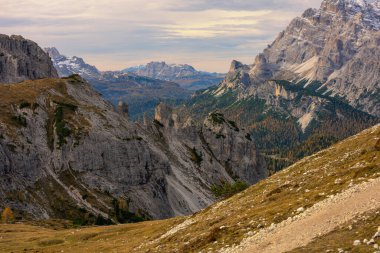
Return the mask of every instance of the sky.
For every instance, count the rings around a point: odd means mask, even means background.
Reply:
[[[301,15],[304,10],[311,7],[316,8],[320,6],[321,0],[16,0],[0,0],[0,33],[21,35],[36,42],[42,47],[55,46],[63,55],[82,57],[88,63],[96,66],[101,70],[118,70],[154,61],[166,61],[167,63],[190,64],[200,70],[224,73],[228,71],[231,61],[235,59],[248,64],[253,63],[255,56],[274,40],[293,18]]]

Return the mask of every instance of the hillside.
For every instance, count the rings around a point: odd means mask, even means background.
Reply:
[[[0,226],[1,241],[0,248],[3,251],[37,250],[41,252],[75,252],[82,251],[101,252],[114,250],[120,252],[240,252],[251,252],[260,245],[260,252],[324,252],[328,251],[371,252],[375,250],[373,244],[362,243],[364,239],[370,240],[375,234],[374,241],[379,244],[380,238],[378,234],[380,203],[378,192],[380,183],[380,125],[377,125],[331,147],[304,159],[265,180],[230,198],[221,201],[191,216],[159,221],[104,227],[81,228],[55,231],[50,228],[21,224]],[[354,246],[354,240],[361,240],[360,245]],[[273,249],[276,245],[285,247],[281,249]]]
[[[179,116],[172,113],[170,108],[162,104],[157,107],[154,121],[145,120],[144,125],[133,123],[128,116],[128,110],[122,106],[117,112],[112,105],[101,97],[84,79],[76,74],[67,78],[57,79],[43,79],[15,84],[0,85],[0,207],[10,206],[15,212],[17,220],[60,219],[67,219],[77,224],[99,224],[133,222],[148,219],[157,219],[191,214],[215,202],[216,198],[211,192],[211,188],[224,182],[232,184],[236,181],[242,181],[249,185],[255,183],[268,176],[265,164],[255,145],[254,140],[246,138],[246,133],[220,115],[211,115],[205,118],[203,126],[196,126],[189,122],[178,121]]]

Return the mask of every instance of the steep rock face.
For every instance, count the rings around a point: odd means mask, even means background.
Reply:
[[[79,75],[63,79],[48,79],[1,86],[0,115],[0,170],[1,178],[0,191],[1,195],[0,200],[2,206],[11,206],[21,217],[38,219],[45,218],[86,219],[99,216],[115,220],[115,200],[122,200],[127,204],[128,212],[139,217],[162,218],[193,213],[213,203],[215,199],[210,190],[211,186],[223,182],[232,182],[239,179],[251,184],[267,176],[264,163],[258,154],[253,141],[244,138],[244,133],[226,129],[221,131],[226,136],[225,140],[213,134],[200,134],[198,129],[187,120],[183,123],[165,107],[159,111],[163,123],[155,122],[146,126],[141,126],[131,123],[120,113],[115,112],[112,105],[105,101]],[[176,124],[166,124],[165,118],[169,117]],[[232,169],[224,163],[229,160]]]
[[[192,164],[187,165],[189,166],[202,168],[212,172],[211,174],[202,176],[202,178],[207,178],[212,174],[211,178],[219,178],[218,180],[229,182],[233,180],[242,180],[250,184],[256,183],[258,180],[268,177],[268,172],[266,169],[265,162],[257,149],[254,141],[246,131],[238,128],[235,122],[226,119],[223,114],[217,112],[213,112],[209,114],[201,125],[196,126],[191,118],[186,117],[182,118],[168,106],[161,104],[156,108],[155,120],[163,125],[158,129],[167,143],[170,150],[174,153],[179,152],[183,154],[177,157],[187,157],[190,151]],[[225,179],[220,178],[219,173],[226,175]]]
[[[49,56],[35,43],[20,36],[12,35],[13,36],[0,35],[0,83],[15,83],[30,79],[36,79],[50,77],[58,77],[57,73],[53,65]]]
[[[349,104],[356,108],[378,116],[380,115],[379,100],[378,96],[380,88],[379,63],[380,23],[380,11],[378,2],[370,3],[363,1],[339,0],[324,0],[320,9],[307,9],[302,16],[294,19],[290,24],[263,53],[258,55],[253,65],[240,76],[239,80],[232,80],[244,86],[260,85],[264,82],[272,79],[292,81],[296,83],[306,79],[305,88],[314,81],[319,81],[319,86],[315,88],[322,94],[333,96],[338,96],[347,100]],[[225,79],[225,85],[229,87],[234,86],[231,78]],[[248,73],[249,78],[245,77]]]

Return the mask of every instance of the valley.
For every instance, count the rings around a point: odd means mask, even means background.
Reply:
[[[352,246],[355,240],[369,239],[377,232],[379,204],[377,190],[379,186],[380,166],[379,154],[380,126],[378,125],[318,153],[304,159],[265,180],[230,198],[226,199],[190,216],[158,221],[154,221],[106,227],[98,227],[51,230],[55,227],[44,227],[19,224],[8,226],[0,225],[0,235],[4,238],[0,242],[0,249],[4,251],[25,251],[59,252],[62,248],[66,252],[88,251],[95,252],[113,251],[126,252],[235,252],[260,244],[253,243],[258,239],[266,245],[265,240],[271,241],[276,236],[276,242],[283,243],[294,242],[287,249],[291,252],[318,252],[329,250],[335,251],[339,248],[356,252],[372,252],[373,245]],[[319,219],[329,219],[328,226],[309,229],[304,223],[314,217],[317,211]],[[285,233],[295,226],[302,226],[296,229],[307,229],[308,233],[301,242],[295,240],[299,235],[293,231]],[[332,207],[339,208],[344,204],[344,212],[330,213]],[[270,246],[266,252],[280,252],[270,251]],[[380,238],[375,239],[378,244]]]
[[[89,58],[96,66],[77,56],[65,56],[54,47],[41,48],[36,42],[19,35],[0,35],[0,246],[0,252],[102,252],[171,253],[300,252],[379,253],[380,247],[380,6],[379,0],[325,0],[293,18],[306,4],[281,0],[270,6],[265,2],[233,1],[216,3],[204,0],[192,2],[163,0],[153,3],[120,2],[117,6],[111,1],[104,7],[102,2],[79,2],[68,12],[63,8],[53,14],[58,4],[53,0],[50,4],[30,5],[38,14],[32,23],[21,11],[14,17],[7,4],[2,7],[9,12],[0,22],[48,45],[53,45]],[[289,23],[269,45],[266,41],[285,24]],[[231,63],[228,71],[218,71],[227,60]],[[159,59],[193,64],[171,64]],[[34,28],[46,21],[37,33]],[[16,28],[23,23],[28,31]],[[240,57],[249,63],[231,60]],[[148,15],[135,16],[148,10]]]

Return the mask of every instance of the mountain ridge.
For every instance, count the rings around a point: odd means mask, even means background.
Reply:
[[[247,89],[248,93],[255,93],[255,87],[270,80],[286,80],[295,83],[303,82],[304,89],[314,82],[316,91],[324,95],[339,97],[346,100],[349,104],[358,109],[379,117],[380,110],[379,106],[380,102],[377,95],[380,89],[379,62],[379,47],[380,11],[378,2],[368,3],[364,1],[338,0],[324,0],[321,5],[320,9],[307,9],[303,15],[292,20],[290,24],[262,53],[257,56],[253,65],[247,65],[232,63],[230,71],[222,85],[227,88],[240,88]],[[240,74],[240,78],[235,77]]]
[[[217,73],[213,73],[202,71],[198,71],[190,65],[186,64],[168,64],[164,61],[160,62],[156,62],[152,61],[147,64],[129,68],[123,70],[123,72],[132,73],[143,76],[170,81],[178,83],[183,87],[192,90],[197,90],[207,88],[211,86],[219,84],[219,82],[223,80],[224,74]]]

